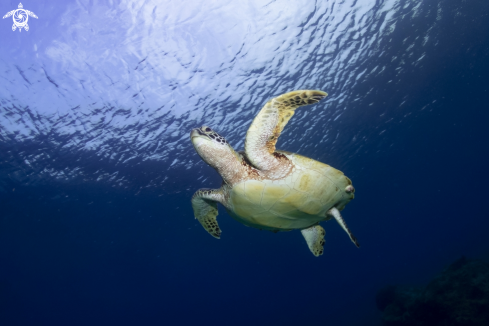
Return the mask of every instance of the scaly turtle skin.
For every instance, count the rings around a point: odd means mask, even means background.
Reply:
[[[342,219],[340,212],[350,200],[354,198],[354,189],[350,180],[340,171],[318,161],[293,153],[276,150],[275,145],[282,131],[298,107],[316,103],[328,95],[324,92],[311,90],[300,90],[287,93],[268,101],[253,121],[246,135],[245,151],[235,152],[225,139],[209,127],[205,126],[192,130],[190,137],[194,147],[203,160],[216,169],[223,179],[223,186],[219,189],[199,189],[192,198],[192,204],[195,216],[205,229],[216,238],[220,238],[221,232],[216,219],[218,214],[217,203],[221,203],[233,218],[245,225],[274,232],[300,229],[312,253],[316,256],[323,255],[324,236],[325,232],[318,222],[335,218],[358,248],[359,244]]]

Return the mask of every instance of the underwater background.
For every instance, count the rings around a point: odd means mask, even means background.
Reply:
[[[382,314],[375,299],[379,290],[391,285],[425,286],[439,272],[461,257],[489,258],[489,186],[489,0],[446,0],[240,1],[40,0],[21,3],[39,18],[28,17],[29,31],[12,31],[12,16],[0,21],[0,325],[381,325]],[[326,231],[325,255],[314,258],[299,231],[272,233],[244,227],[219,207],[220,240],[213,239],[194,218],[189,198],[198,188],[219,188],[221,177],[198,157],[189,140],[190,129],[208,124],[226,138],[235,149],[242,149],[247,126],[268,99],[295,89],[320,89],[330,95],[318,104],[298,109],[280,138],[276,148],[299,153],[335,167],[351,178],[357,193],[341,213],[362,246],[358,250],[335,221],[321,223]],[[0,6],[3,15],[19,7],[18,1],[3,1]]]

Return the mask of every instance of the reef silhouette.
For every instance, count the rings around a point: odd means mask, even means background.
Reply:
[[[377,307],[383,312],[382,319],[382,325],[387,326],[439,326],[476,326],[489,325],[489,265],[486,261],[468,259],[462,256],[439,274],[425,287],[399,286],[390,285],[379,290],[376,296]]]

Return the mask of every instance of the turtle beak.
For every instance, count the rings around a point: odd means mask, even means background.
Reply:
[[[206,135],[199,129],[201,128],[196,128],[192,130],[190,136],[191,139],[195,137],[204,136]]]
[[[208,142],[210,139],[208,135],[203,132],[200,128],[196,128],[192,130],[190,134],[190,139],[195,148],[196,148],[205,143],[209,143]]]

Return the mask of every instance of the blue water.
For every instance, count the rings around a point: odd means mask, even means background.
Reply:
[[[423,285],[459,256],[480,257],[489,256],[488,172],[489,70],[489,2],[485,0],[367,1],[174,1],[39,1],[23,2],[24,9],[34,12],[39,19],[28,17],[29,31],[12,31],[12,16],[0,21],[0,325],[380,325],[380,314],[375,305],[375,293],[387,284]],[[268,99],[294,89],[320,89],[330,94],[322,103],[298,110],[279,140],[277,148],[299,153],[337,167],[353,180],[357,195],[342,213],[362,247],[358,250],[335,222],[326,222],[325,254],[317,259],[310,253],[299,231],[275,234],[248,228],[231,219],[221,206],[218,221],[223,232],[220,241],[210,237],[194,218],[189,198],[200,187],[217,188],[221,184],[218,174],[199,159],[189,140],[190,129],[206,124],[212,126],[237,149],[243,148],[244,135],[254,116]],[[17,1],[3,1],[0,8],[4,14],[19,7]]]

